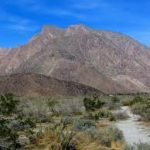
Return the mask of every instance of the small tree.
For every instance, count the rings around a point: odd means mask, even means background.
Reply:
[[[1,114],[5,115],[9,115],[16,112],[18,101],[14,99],[14,95],[12,93],[8,93],[4,95],[1,95],[0,98],[0,110]]]

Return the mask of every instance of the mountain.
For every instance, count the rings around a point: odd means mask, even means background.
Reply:
[[[0,48],[0,60],[5,56],[7,56],[5,55],[9,52],[7,51],[9,50],[5,49]]]
[[[3,75],[18,73],[32,73],[41,74],[52,77],[62,80],[75,82],[84,84],[95,88],[99,90],[107,93],[118,92],[122,93],[129,92],[150,92],[150,49],[128,36],[115,32],[99,30],[94,30],[83,25],[74,25],[64,29],[59,28],[52,26],[45,26],[40,33],[32,38],[29,43],[20,47],[11,49],[8,54],[1,59],[0,68],[0,74]]]
[[[60,95],[65,96],[81,96],[97,94],[99,95],[103,94],[103,93],[95,89],[78,83],[63,81],[42,75],[34,74],[15,74],[13,75],[1,76],[0,79],[0,94],[9,93],[7,92],[13,93],[18,96],[56,96]]]

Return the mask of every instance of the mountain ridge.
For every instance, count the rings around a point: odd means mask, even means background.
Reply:
[[[69,82],[60,80],[42,75],[38,74],[29,73],[27,74],[15,74],[4,76],[0,76],[0,94],[11,93],[13,93],[18,96],[90,96],[96,94],[96,95],[100,95],[104,94],[104,93],[98,90],[85,85],[73,82]]]
[[[44,27],[42,31],[37,35],[31,39],[29,43],[21,47],[12,49],[8,54],[8,55],[0,59],[1,62],[0,67],[0,74],[3,75],[15,73],[36,73],[42,74],[48,76],[55,77],[61,80],[72,81],[84,84],[95,88],[101,91],[106,92],[150,92],[150,49],[132,38],[123,34],[109,31],[98,30],[94,30],[89,28],[84,25],[73,25],[66,29],[62,29],[57,27],[48,26]]]

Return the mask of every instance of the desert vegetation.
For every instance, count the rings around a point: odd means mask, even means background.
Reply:
[[[80,97],[23,97],[17,97],[10,93],[0,96],[0,147],[11,150],[20,148],[22,149],[45,150],[49,149],[50,150],[91,150],[89,149],[98,150],[109,150],[113,149],[126,150],[140,150],[141,146],[145,150],[149,149],[149,145],[141,143],[138,145],[133,146],[127,145],[122,131],[115,126],[115,122],[121,120],[127,119],[128,117],[126,113],[121,111],[120,110],[123,105],[127,105],[130,106],[133,112],[142,116],[144,120],[149,120],[147,115],[149,107],[149,101],[148,97],[146,98],[136,97],[128,99],[128,101],[118,96],[102,96]]]
[[[129,100],[124,101],[123,103],[126,107],[127,106],[131,107],[131,109],[133,113],[141,116],[140,119],[146,121],[150,121],[150,98],[147,96],[135,96],[135,97]]]

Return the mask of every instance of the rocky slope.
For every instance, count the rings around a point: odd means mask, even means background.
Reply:
[[[17,73],[33,73],[42,74],[48,76],[54,77],[61,80],[72,81],[84,84],[95,88],[107,93],[112,92],[150,92],[150,49],[144,46],[138,42],[131,38],[123,34],[114,32],[97,30],[93,30],[83,25],[75,25],[69,27],[66,29],[62,29],[55,27],[51,26],[47,26],[43,28],[42,32],[37,35],[27,44],[18,48],[11,49],[8,55],[7,55],[1,59],[0,68],[0,74],[3,75]]]
[[[103,93],[95,89],[78,83],[63,81],[42,75],[32,74],[13,74],[15,75],[5,76],[1,76],[0,79],[0,94],[9,93],[7,92],[13,93],[18,96],[56,96],[60,95],[65,96],[81,96],[97,94],[103,94]]]
[[[0,48],[0,60],[5,56],[7,55],[8,51],[8,49],[4,49]]]

